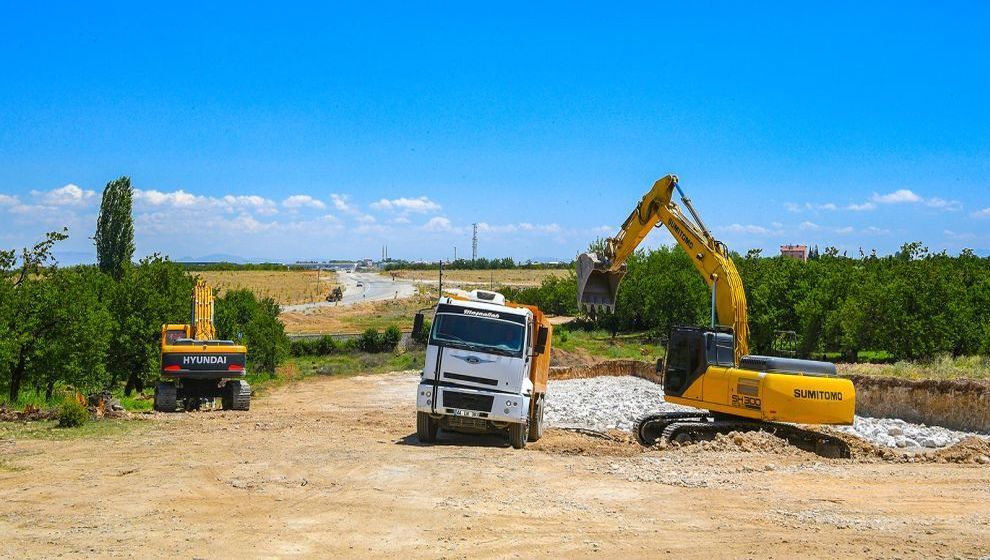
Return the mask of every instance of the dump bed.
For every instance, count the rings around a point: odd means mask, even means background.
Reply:
[[[550,367],[551,351],[553,328],[545,314],[536,306],[506,302],[506,306],[529,309],[533,313],[534,319],[534,326],[531,344],[535,348],[541,327],[546,328],[548,334],[544,352],[535,356],[531,363],[530,378],[533,384],[535,393],[545,393],[547,384]]]

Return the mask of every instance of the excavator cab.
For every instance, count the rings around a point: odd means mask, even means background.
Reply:
[[[676,397],[681,395],[700,377],[705,373],[710,366],[734,367],[734,337],[730,329],[718,330],[690,327],[676,327],[669,339],[663,374],[663,385],[665,394]]]
[[[593,316],[599,311],[613,312],[616,304],[616,296],[620,282],[626,273],[625,265],[615,271],[610,271],[607,263],[600,262],[597,256],[591,253],[582,253],[577,260],[577,276],[578,300],[581,308]]]

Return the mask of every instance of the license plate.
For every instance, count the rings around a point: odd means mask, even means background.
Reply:
[[[478,414],[475,412],[463,410],[455,409],[454,412],[454,416],[476,417]]]

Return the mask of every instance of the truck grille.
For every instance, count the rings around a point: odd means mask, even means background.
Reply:
[[[498,380],[462,374],[448,372],[444,372],[444,378],[483,384],[493,386],[498,386]]]
[[[446,407],[483,412],[491,412],[494,397],[490,395],[479,395],[445,390],[443,393],[443,406]]]

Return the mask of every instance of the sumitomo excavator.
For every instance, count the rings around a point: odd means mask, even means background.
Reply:
[[[677,327],[670,336],[665,359],[659,366],[666,401],[696,410],[654,412],[639,419],[633,428],[637,439],[645,446],[661,441],[682,443],[710,439],[719,433],[760,430],[775,433],[801,448],[831,457],[849,457],[850,449],[843,439],[794,424],[852,424],[855,410],[855,391],[851,381],[837,377],[834,363],[749,355],[746,295],[739,274],[725,245],[712,235],[681,188],[676,175],[668,175],[658,180],[632,211],[615,237],[606,239],[602,252],[580,254],[577,261],[578,306],[592,315],[614,311],[619,284],[626,272],[626,260],[654,227],[666,226],[678,244],[689,256],[711,291],[711,325],[704,327]],[[693,222],[672,199],[675,189]]]

